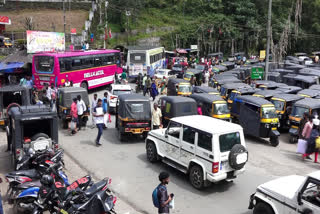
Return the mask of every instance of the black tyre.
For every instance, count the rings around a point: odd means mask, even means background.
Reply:
[[[86,82],[82,82],[80,86],[88,91],[88,84]]]
[[[277,147],[279,144],[279,139],[276,135],[275,137],[270,137],[270,142],[273,147]]]
[[[150,162],[154,162],[158,161],[158,155],[156,147],[154,143],[155,142],[150,141],[148,143],[147,141],[146,148],[147,157]]]
[[[49,136],[47,134],[43,133],[39,133],[35,134],[35,135],[31,137],[31,141],[33,141],[45,139],[49,139]]]
[[[295,136],[290,136],[289,142],[292,144],[294,144],[298,142],[298,138]]]
[[[247,154],[247,158],[248,156],[248,152],[246,148],[240,144],[235,144],[230,151],[228,161],[229,159],[229,163],[230,167],[236,170],[239,170],[243,168],[248,160],[248,157],[246,161],[242,163],[238,163],[237,161],[238,155],[245,154]]]
[[[189,180],[192,186],[197,189],[200,190],[204,188],[204,181],[203,179],[204,177],[202,168],[198,165],[193,165],[190,170],[189,175]]]
[[[67,129],[68,127],[68,121],[63,119],[62,121],[63,129]]]
[[[122,131],[118,130],[118,138],[120,142],[123,142],[124,140],[124,134],[120,132]]]
[[[263,202],[260,202],[254,207],[253,214],[274,214],[274,212],[272,208],[267,204]]]

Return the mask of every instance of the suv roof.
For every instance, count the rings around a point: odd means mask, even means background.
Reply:
[[[126,85],[116,84],[112,84],[112,90],[131,90],[131,89],[130,85]]]
[[[180,123],[197,129],[202,130],[209,133],[216,134],[230,132],[230,130],[242,130],[242,128],[240,125],[232,123],[206,116],[198,115],[194,115],[190,116],[176,117],[171,119],[172,121]]]

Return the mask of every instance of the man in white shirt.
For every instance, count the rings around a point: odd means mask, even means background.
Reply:
[[[77,98],[78,100],[77,104],[78,114],[78,122],[79,122],[78,126],[78,130],[81,130],[81,127],[83,123],[83,115],[86,110],[87,110],[86,105],[82,99],[80,94],[79,96],[78,94]]]
[[[101,137],[103,132],[104,122],[104,112],[102,106],[102,100],[98,98],[97,105],[93,110],[93,115],[95,118],[95,122],[98,129],[98,133],[97,137],[95,141],[96,145],[98,146],[103,145],[100,143],[100,139]]]
[[[152,111],[152,121],[153,129],[159,129],[159,128],[161,125],[162,115],[161,111],[158,107],[157,103],[154,103],[154,107]]]
[[[91,104],[92,114],[93,115],[93,114],[94,110],[97,105],[98,99],[97,98],[97,94],[94,94],[94,97]],[[96,127],[95,126],[95,120],[94,116],[93,116],[92,117],[92,128]]]

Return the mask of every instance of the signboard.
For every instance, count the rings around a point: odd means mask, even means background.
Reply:
[[[0,16],[0,24],[11,25],[11,19],[10,21],[9,17],[5,16]]]
[[[198,48],[198,46],[196,45],[191,45],[191,50],[197,50]]]
[[[265,59],[266,57],[266,50],[260,50],[260,59]]]
[[[264,68],[262,67],[252,67],[251,70],[251,77],[252,81],[254,79],[258,79],[262,80],[264,76]]]
[[[71,28],[71,34],[76,35],[77,34],[76,29],[77,28]]]
[[[56,32],[52,32],[32,31],[27,31],[27,53],[33,53],[47,51],[65,51],[65,37],[64,33]]]

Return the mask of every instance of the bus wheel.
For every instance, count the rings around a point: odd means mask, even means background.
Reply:
[[[87,90],[88,92],[88,84],[86,82],[82,82],[81,85],[81,87]]]

